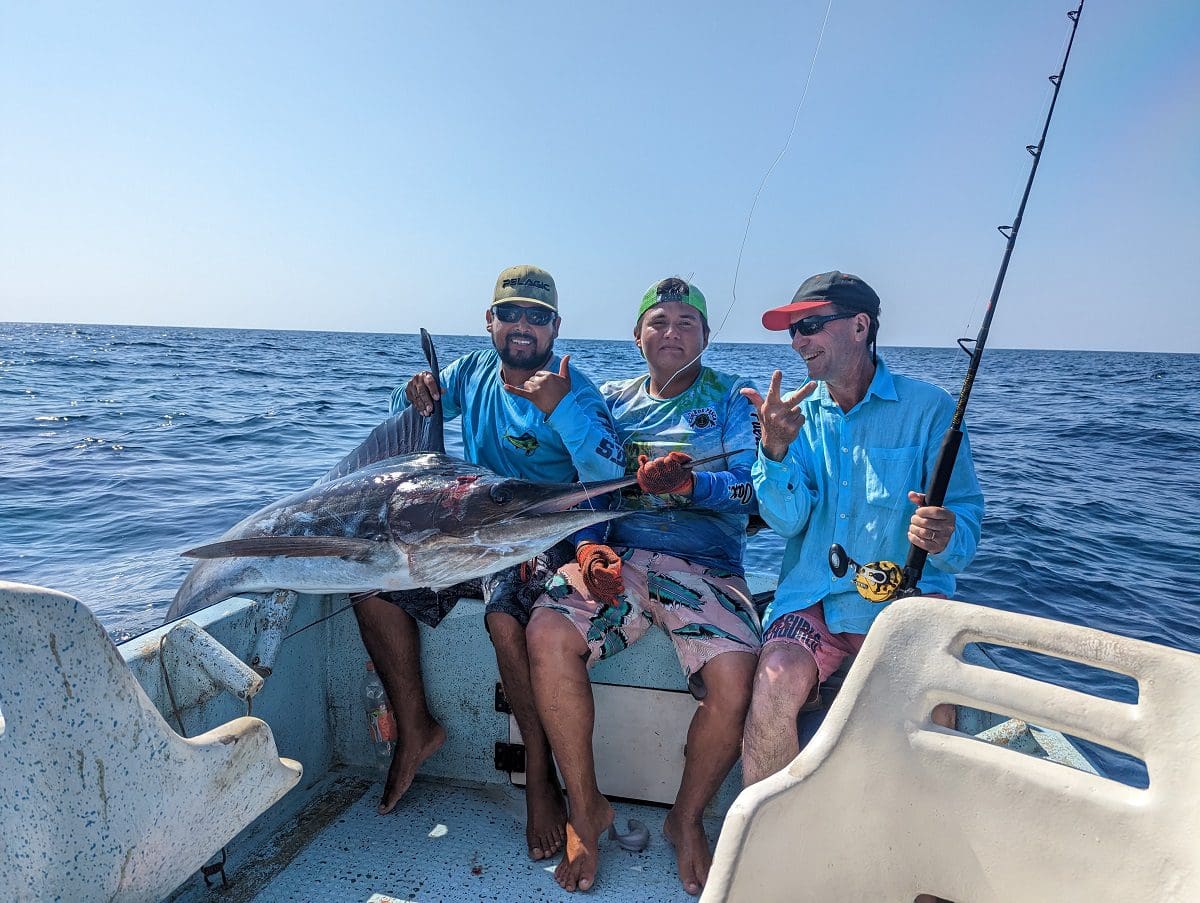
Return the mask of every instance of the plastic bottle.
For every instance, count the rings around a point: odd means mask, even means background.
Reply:
[[[397,734],[396,723],[383,686],[375,671],[373,661],[367,660],[366,671],[363,682],[363,694],[369,734],[376,764],[380,767],[386,769],[390,763],[395,746]]]

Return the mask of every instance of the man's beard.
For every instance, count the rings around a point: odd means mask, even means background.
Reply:
[[[503,346],[497,347],[497,351],[504,366],[516,370],[535,370],[544,369],[552,357],[552,344],[543,352],[538,351],[535,346],[528,349],[515,349],[506,340]]]

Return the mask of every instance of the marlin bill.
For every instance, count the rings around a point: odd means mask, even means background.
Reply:
[[[165,619],[173,620],[242,593],[285,589],[308,593],[336,593],[447,587],[526,561],[580,529],[621,516],[622,512],[591,508],[594,499],[637,482],[633,476],[600,482],[543,485],[506,477],[445,454],[441,402],[427,418],[410,408],[377,426],[367,439],[312,487],[264,507],[237,524],[217,540],[183,553],[198,560],[176,595]],[[439,373],[431,339],[422,329],[422,340],[432,373]]]

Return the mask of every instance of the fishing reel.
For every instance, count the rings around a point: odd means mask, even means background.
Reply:
[[[879,561],[866,564],[860,564],[851,559],[840,544],[835,543],[830,547],[828,558],[830,569],[837,578],[844,577],[850,568],[855,570],[854,584],[860,595],[869,602],[879,604],[890,601],[896,598],[912,594],[914,590],[905,588],[904,569],[893,561]]]

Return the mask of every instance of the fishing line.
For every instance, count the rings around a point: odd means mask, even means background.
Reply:
[[[833,0],[828,1],[800,99],[795,109],[792,123],[785,142],[777,155],[764,174],[753,196],[737,256],[731,294],[731,300],[717,329],[711,332],[709,342],[713,342],[722,331],[737,301],[736,289],[744,252],[753,218],[760,196],[770,176],[785,155],[793,139],[798,123],[800,113],[806,99],[813,76],[832,6]],[[703,351],[675,372],[660,389],[660,396],[674,379],[700,359]]]
[[[312,627],[348,610],[375,593],[366,593],[364,594],[354,594],[358,598],[354,598],[346,605],[333,611],[329,614],[315,620],[284,636],[280,641],[282,643],[290,639]]]

